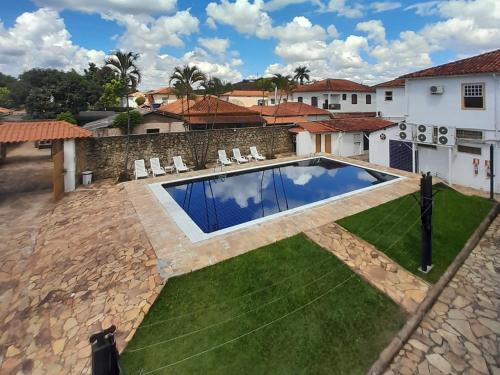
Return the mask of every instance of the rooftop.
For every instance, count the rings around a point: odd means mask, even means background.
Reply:
[[[405,87],[405,79],[401,78],[396,78],[396,79],[381,83],[373,86],[373,88],[377,88],[400,87]]]
[[[263,95],[261,90],[234,90],[224,93],[223,96],[245,97],[258,97],[262,98]],[[265,91],[263,96],[267,96]]]
[[[365,117],[363,118],[340,118],[324,121],[315,121],[313,122],[309,121],[298,123],[296,127],[289,130],[292,132],[297,133],[301,131],[307,131],[311,133],[350,132],[373,131],[384,129],[395,124],[394,122],[372,117]]]
[[[279,117],[283,116],[287,117],[296,116],[319,115],[326,115],[331,116],[331,113],[329,111],[309,105],[304,103],[294,102],[286,102],[279,105],[271,106],[262,106],[256,105],[249,108],[253,110],[261,113],[266,116],[274,116]]]
[[[402,78],[415,78],[440,76],[461,75],[487,73],[500,73],[500,48],[483,54],[459,60],[422,70],[399,77]]]
[[[151,90],[145,93],[147,95],[165,95],[174,94],[176,93],[174,88],[167,87],[163,87],[157,89]]]
[[[5,143],[25,142],[29,141],[52,140],[60,140],[91,137],[91,132],[90,131],[64,121],[48,120],[37,120],[35,121],[20,121],[4,122],[0,123],[0,142]]]
[[[357,92],[374,92],[374,89],[366,85],[361,84],[356,82],[344,79],[327,79],[308,84],[297,87],[293,92],[309,92],[324,91]]]

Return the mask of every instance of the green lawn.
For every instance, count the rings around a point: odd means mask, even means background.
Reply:
[[[432,255],[434,268],[426,275],[417,270],[420,265],[420,209],[416,201],[411,194],[338,221],[341,226],[372,244],[409,271],[431,282],[436,282],[447,268],[492,207],[492,202],[483,198],[464,195],[442,184],[434,185],[434,191],[438,194],[434,196],[433,217],[433,250]],[[419,198],[419,193],[415,193],[415,197]]]
[[[300,234],[287,239],[204,269],[169,280],[121,357],[126,374],[204,373],[217,374],[287,374],[296,373],[333,374],[364,374],[404,323],[406,317],[395,303],[366,283],[335,257]]]

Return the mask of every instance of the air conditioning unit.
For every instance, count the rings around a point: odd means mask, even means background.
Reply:
[[[437,136],[436,143],[440,145],[454,145],[455,143],[455,129],[453,128],[448,127],[444,126],[439,126],[437,129]]]
[[[435,86],[430,86],[430,93],[433,94],[443,94],[444,92],[444,87],[442,85],[439,85]]]
[[[417,142],[422,143],[433,143],[433,126],[425,125],[417,125],[416,138]]]
[[[401,140],[412,141],[413,136],[412,132],[412,128],[410,125],[403,121],[404,122],[399,123],[398,127],[399,133],[398,133],[400,141]]]

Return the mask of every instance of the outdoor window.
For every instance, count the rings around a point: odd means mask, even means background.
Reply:
[[[312,98],[311,96],[311,106],[316,107],[318,107],[318,98],[313,96]]]
[[[303,97],[298,97],[297,100],[300,104],[301,103],[303,102]]]
[[[347,94],[342,94],[342,100],[347,100]]]
[[[372,95],[368,94],[366,96],[366,104],[371,104],[371,96]]]
[[[276,101],[273,97],[271,100],[271,104],[274,105]]]
[[[159,133],[160,131],[160,129],[158,128],[152,128],[150,129],[146,129],[146,133],[148,134]]]
[[[481,148],[479,147],[474,147],[462,145],[458,145],[456,149],[460,152],[472,154],[477,155],[481,155]]]
[[[357,104],[357,94],[352,94],[351,99],[352,104]]]
[[[483,131],[464,129],[456,129],[456,138],[459,139],[467,139],[482,140],[483,138]]]
[[[484,109],[484,83],[475,83],[471,84],[462,84],[463,89],[463,93],[462,107],[465,109]]]
[[[391,91],[385,91],[385,101],[392,101],[393,99],[393,92]]]

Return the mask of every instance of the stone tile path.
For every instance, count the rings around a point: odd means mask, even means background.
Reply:
[[[115,323],[119,328],[117,337],[118,345],[121,349],[142,320],[161,287],[155,255],[131,204],[126,201],[126,194],[122,186],[106,186],[90,190],[81,190],[66,197],[57,205],[51,204],[51,193],[18,195],[0,204],[0,300],[0,374],[79,374],[88,371],[90,348],[88,342],[89,335]]]
[[[358,238],[335,223],[331,223],[326,225],[309,230],[305,232],[308,237],[321,246],[330,251],[366,280],[398,303],[409,313],[413,313],[425,297],[429,288],[428,284],[404,269],[370,244]]]
[[[500,217],[497,217],[471,254],[445,289],[405,346],[395,358],[385,375],[400,374],[418,374],[422,375],[433,374],[485,374],[500,375]]]

